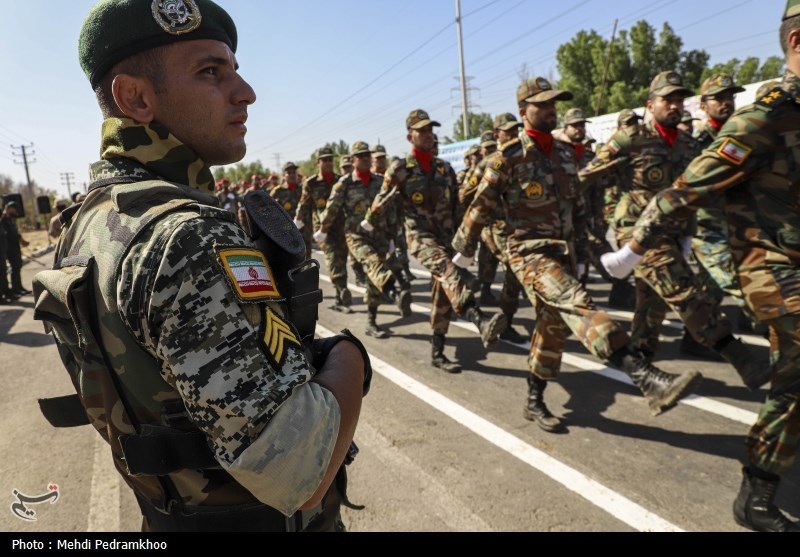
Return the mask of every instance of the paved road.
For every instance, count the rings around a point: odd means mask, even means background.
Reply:
[[[375,378],[355,437],[361,451],[350,470],[350,499],[367,507],[360,511],[345,509],[345,520],[352,531],[738,531],[729,511],[739,484],[744,437],[765,393],[748,393],[728,364],[685,359],[679,353],[680,328],[673,322],[664,327],[664,347],[657,363],[669,372],[698,368],[707,377],[699,393],[664,415],[653,418],[639,393],[620,372],[605,367],[571,339],[559,382],[547,389],[547,400],[552,410],[568,420],[567,434],[547,434],[523,418],[527,347],[503,343],[487,354],[473,326],[462,321],[452,324],[446,353],[466,364],[464,373],[451,376],[429,366],[429,285],[424,271],[416,267],[413,315],[404,320],[392,305],[379,312],[379,323],[387,325],[395,335],[388,340],[363,339],[374,360]],[[0,353],[4,357],[0,387],[0,421],[2,425],[0,476],[7,503],[0,511],[0,531],[136,531],[141,523],[135,501],[114,472],[107,448],[90,428],[52,429],[38,413],[36,398],[70,393],[71,387],[50,338],[32,318],[32,298],[0,308]],[[323,276],[325,299],[320,312],[320,333],[348,327],[359,335],[367,315],[358,295],[354,315],[343,315],[330,310],[333,290]],[[59,500],[32,505],[37,521],[24,521],[11,513],[15,490],[29,496],[46,494],[50,484],[58,484]],[[800,476],[796,467],[782,487],[777,501],[795,516],[800,516]],[[49,254],[23,268],[26,283],[51,260]],[[534,311],[526,301],[515,324],[531,329]],[[604,285],[589,285],[601,306],[608,295]],[[748,336],[745,340],[766,356],[765,340]],[[630,316],[623,312],[615,314],[628,325]],[[725,307],[734,317],[737,309]]]

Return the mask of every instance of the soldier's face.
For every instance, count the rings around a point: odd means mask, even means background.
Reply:
[[[524,107],[520,109],[520,114],[526,126],[544,132],[552,132],[557,126],[556,100],[533,103],[526,103]]]
[[[373,158],[373,166],[376,172],[385,172],[388,166],[387,164],[387,160],[385,156],[381,156]]]
[[[417,149],[421,151],[433,151],[435,144],[435,136],[432,125],[429,125],[422,128],[409,130],[407,137],[408,141]]]
[[[730,91],[724,91],[714,95],[707,96],[701,104],[701,108],[705,111],[708,116],[719,122],[723,123],[728,120],[735,110],[735,94]]]
[[[371,154],[367,153],[355,155],[355,167],[358,171],[363,172],[370,170],[372,159]]]
[[[495,134],[497,140],[501,145],[517,137],[518,128],[513,128],[509,130],[498,130]]]
[[[320,171],[324,173],[332,173],[334,168],[334,158],[325,158],[318,160]]]
[[[256,96],[252,88],[237,72],[238,65],[233,53],[225,43],[213,40],[193,40],[173,44],[163,50],[163,58],[165,81],[163,88],[155,94],[152,108],[153,120],[165,125],[173,135],[193,150],[209,165],[227,164],[241,160],[246,152],[245,136],[248,105],[255,102]]]
[[[665,96],[657,96],[647,101],[647,107],[657,122],[664,127],[669,128],[676,128],[681,122],[684,110],[684,96],[679,93],[675,93]]]
[[[565,133],[570,140],[576,143],[582,142],[586,136],[585,122],[579,122],[581,123],[570,124],[565,127]]]
[[[495,152],[497,150],[497,146],[489,146],[481,148],[482,156],[488,156]]]
[[[292,184],[296,184],[297,182],[297,170],[295,169],[289,169],[284,172],[284,179],[286,183]]]

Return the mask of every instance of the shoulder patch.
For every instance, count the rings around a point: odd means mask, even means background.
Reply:
[[[608,149],[611,153],[615,155],[621,151],[621,146],[616,140],[612,139],[607,145]]]
[[[737,140],[731,137],[727,137],[723,142],[716,152],[725,159],[737,165],[742,165],[752,152],[752,148]]]
[[[217,253],[219,261],[237,297],[243,302],[258,302],[281,297],[276,285],[271,269],[264,256],[260,251],[250,248],[218,248]]]
[[[276,313],[267,307],[265,311],[263,344],[276,363],[277,367],[281,367],[285,358],[287,343],[294,344],[299,347],[303,347],[291,326]]]
[[[789,100],[792,97],[787,92],[780,88],[774,88],[759,99],[755,101],[755,104],[769,108],[774,108]]]

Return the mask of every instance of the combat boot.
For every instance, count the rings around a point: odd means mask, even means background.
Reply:
[[[384,295],[387,299],[396,304],[401,313],[402,317],[408,317],[412,315],[411,303],[412,301],[412,294],[410,290],[407,286],[403,286],[398,291],[393,282],[388,282],[384,289]]]
[[[330,308],[341,313],[350,314],[353,310],[351,309],[352,297],[351,292],[346,288],[341,289],[337,289],[336,293],[335,304]]]
[[[500,335],[500,339],[516,344],[524,344],[530,339],[519,332],[512,326],[512,315],[505,314],[508,322],[508,326]]]
[[[473,304],[466,308],[464,314],[466,318],[470,321],[478,328],[484,347],[488,348],[496,342],[500,333],[506,330],[508,326],[508,321],[506,315],[501,312],[490,317],[482,312],[478,307]]]
[[[403,267],[403,274],[407,282],[410,283],[417,279],[417,277],[411,272],[410,268],[409,263],[406,262]]]
[[[613,279],[610,294],[609,292],[608,304],[610,308],[629,311],[635,310],[636,296],[636,290],[627,279]]]
[[[696,390],[702,381],[702,375],[696,371],[685,372],[679,375],[671,374],[663,371],[649,363],[641,354],[635,353],[626,347],[613,353],[609,362],[620,369],[629,376],[645,397],[653,414],[657,415],[674,407],[679,400],[687,396]]]
[[[492,291],[492,283],[483,283],[481,287],[480,296],[481,306],[492,306],[497,305],[497,299],[494,295]]]
[[[377,308],[370,307],[368,310],[368,321],[367,325],[365,329],[365,333],[369,336],[379,339],[384,339],[390,336],[388,332],[382,329],[378,326],[376,322],[377,312]]]
[[[720,355],[734,367],[745,385],[751,390],[756,390],[763,385],[768,382],[774,373],[774,370],[768,361],[759,361],[748,347],[738,339],[732,336],[729,336],[717,343],[717,348]]]
[[[703,359],[714,361],[722,361],[722,358],[720,354],[714,350],[699,343],[691,334],[685,326],[683,332],[683,336],[680,343],[680,352],[683,354]]]
[[[777,476],[770,480],[755,476],[748,467],[744,467],[741,487],[733,506],[734,519],[741,526],[759,532],[800,532],[800,527],[797,522],[792,521],[781,512],[774,503],[775,494],[779,484],[780,480]]]
[[[363,267],[360,263],[356,264],[354,263],[352,266],[355,277],[355,281],[358,286],[362,287],[366,287],[367,281],[367,277]]]
[[[432,346],[432,365],[449,373],[460,373],[462,370],[462,366],[456,362],[449,360],[444,354],[445,334],[434,333],[431,340]]]
[[[558,432],[563,429],[563,425],[560,419],[554,416],[548,409],[543,400],[543,393],[547,386],[546,381],[532,374],[528,374],[527,381],[529,390],[526,405],[523,409],[523,414],[524,418],[537,424],[543,430],[549,432]]]

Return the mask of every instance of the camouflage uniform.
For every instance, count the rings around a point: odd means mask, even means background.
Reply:
[[[634,271],[637,294],[637,304],[633,320],[631,337],[636,348],[649,355],[655,354],[659,345],[659,333],[668,308],[678,313],[692,337],[705,347],[712,348],[719,341],[731,334],[731,324],[720,312],[721,298],[708,291],[683,257],[681,250],[681,239],[692,235],[688,224],[649,250]],[[691,136],[679,130],[674,145],[670,147],[652,123],[636,128],[626,128],[615,133],[582,175],[584,179],[591,180],[613,169],[622,177],[625,189],[615,211],[614,222],[618,245],[622,246],[629,241],[637,219],[648,202],[656,193],[668,187],[698,153],[697,144]],[[665,72],[654,78],[652,90],[663,90],[671,88],[685,91],[680,76],[673,72]]]
[[[780,84],[751,105],[738,110],[724,125],[714,141],[689,167],[674,187],[661,193],[650,202],[637,224],[632,236],[635,244],[645,249],[658,244],[660,238],[682,224],[695,208],[713,205],[722,195],[725,201],[727,229],[733,260],[746,303],[757,318],[769,324],[773,375],[770,392],[747,439],[747,455],[750,462],[734,510],[737,521],[751,528],[770,528],[762,524],[753,526],[754,520],[760,522],[764,515],[754,508],[751,495],[759,490],[764,481],[772,485],[758,506],[770,512],[769,521],[781,522],[772,503],[778,479],[790,471],[795,460],[800,439],[800,268],[800,212],[796,201],[800,181],[800,113],[799,104],[800,78],[788,71]],[[795,15],[800,14],[800,6],[795,6]],[[765,473],[773,475],[773,479],[766,479]]]
[[[115,465],[140,500],[159,509],[221,510],[219,528],[236,528],[224,519],[233,507],[265,503],[289,516],[313,494],[324,476],[337,436],[341,409],[332,393],[309,381],[316,371],[306,358],[296,330],[286,318],[285,302],[275,287],[269,264],[228,212],[216,207],[211,172],[195,154],[158,124],[143,125],[129,119],[110,118],[103,124],[102,160],[91,166],[94,185],[83,205],[71,207],[58,247],[55,270],[40,272],[35,279],[37,314],[53,327],[60,353],[93,426],[111,446]],[[156,433],[202,432],[217,464],[206,469],[181,468],[164,475],[134,475],[128,472],[133,463],[124,457],[126,439],[144,429]],[[232,269],[245,260],[258,280],[248,282]],[[116,393],[125,393],[123,405]]]
[[[290,217],[296,214],[302,191],[302,186],[298,184],[290,184],[284,180],[276,187],[270,189],[269,195],[280,204]],[[310,228],[305,228],[301,231],[306,247],[306,257],[310,259],[312,241]],[[291,168],[297,168],[294,163],[288,162],[283,166],[284,172]]]

